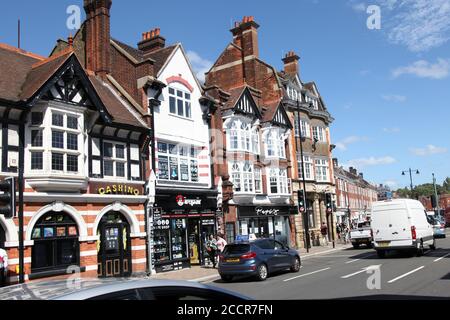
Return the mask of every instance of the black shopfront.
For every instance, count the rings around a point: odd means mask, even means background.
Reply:
[[[279,241],[288,246],[291,246],[291,234],[294,230],[290,222],[290,216],[298,215],[298,208],[294,206],[239,206],[238,209],[239,231],[241,235],[253,235],[257,238],[272,238]]]
[[[156,272],[162,272],[182,269],[191,267],[193,265],[204,265],[208,257],[205,246],[207,239],[210,235],[216,235],[217,229],[217,192],[210,191],[206,192],[180,191],[170,190],[163,193],[157,194],[155,208],[153,212],[153,261]]]

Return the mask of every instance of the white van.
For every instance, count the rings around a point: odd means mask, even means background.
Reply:
[[[373,203],[371,217],[372,221],[371,225],[373,236],[373,246],[380,258],[383,258],[388,250],[415,250],[418,256],[422,255],[424,251],[424,246],[429,246],[430,249],[435,250],[435,242],[433,234],[433,227],[430,223],[427,213],[421,202],[416,200],[404,199],[396,199],[377,202]]]

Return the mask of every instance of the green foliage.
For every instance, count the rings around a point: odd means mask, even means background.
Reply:
[[[402,198],[410,198],[415,199],[421,196],[429,196],[434,195],[434,187],[432,183],[428,183],[420,185],[414,187],[413,192],[408,188],[401,188],[396,191],[398,195]],[[447,177],[444,181],[442,185],[436,184],[437,194],[450,194],[450,177]]]

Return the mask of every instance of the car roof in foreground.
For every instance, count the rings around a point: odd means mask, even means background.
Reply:
[[[84,300],[93,298],[116,292],[142,288],[161,287],[184,287],[213,290],[217,292],[230,295],[243,300],[249,300],[250,298],[235,292],[220,288],[209,286],[196,282],[172,280],[146,279],[116,278],[106,279],[83,279],[78,282],[71,280],[63,280],[34,282],[3,288],[0,291],[0,300]]]

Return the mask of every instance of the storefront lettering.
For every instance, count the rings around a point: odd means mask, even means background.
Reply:
[[[98,192],[100,195],[113,194],[126,194],[138,196],[141,193],[139,189],[131,187],[131,186],[124,185],[118,184],[120,185],[110,185],[103,187],[98,188]]]
[[[181,207],[185,205],[192,206],[192,207],[198,205],[196,206],[201,206],[202,202],[202,200],[200,199],[188,199],[181,195],[177,196],[176,199],[177,205]]]
[[[278,215],[280,211],[279,209],[275,209],[271,208],[266,209],[259,207],[257,208],[256,209],[256,214],[259,216],[276,216]]]

